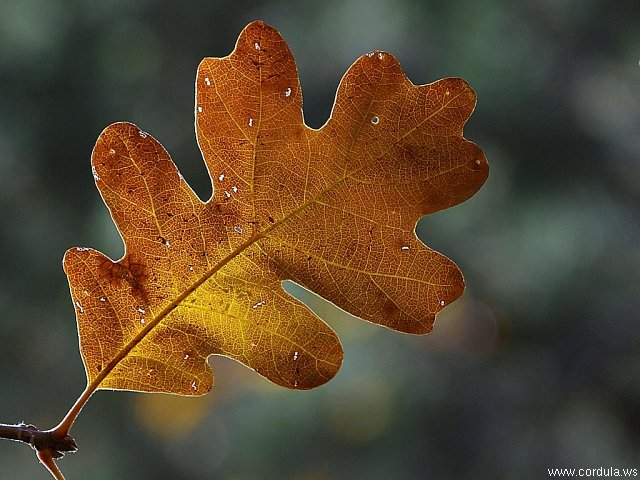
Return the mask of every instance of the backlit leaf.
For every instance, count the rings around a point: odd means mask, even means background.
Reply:
[[[361,318],[399,331],[419,334],[430,332],[437,312],[463,294],[463,274],[449,259],[420,243],[413,230],[419,217],[459,203],[474,194],[486,179],[489,168],[480,148],[462,138],[462,128],[475,107],[475,94],[463,79],[449,78],[418,87],[409,82],[393,55],[376,51],[360,57],[342,78],[330,120],[318,131],[303,123],[301,90],[293,57],[277,31],[259,21],[245,27],[231,56],[202,60],[197,73],[195,110],[197,139],[213,183],[213,197],[205,203],[197,197],[179,173],[169,155],[153,137],[128,122],[109,125],[99,137],[91,159],[96,184],[126,245],[124,257],[116,262],[90,248],[71,248],[63,261],[77,314],[80,345],[89,383],[99,388],[198,395],[209,391],[214,379],[206,358],[212,354],[225,355],[247,365],[278,385],[309,390],[333,378],[342,363],[342,347],[333,330],[280,287],[289,278]]]

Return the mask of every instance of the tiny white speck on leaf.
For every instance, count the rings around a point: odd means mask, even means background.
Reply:
[[[285,92],[285,96],[287,97],[291,97],[290,96],[292,92],[292,89],[291,88],[287,88]]]
[[[207,86],[210,86],[211,84],[210,80],[207,76],[206,78],[205,76],[204,81]]]
[[[81,314],[82,313],[84,312],[84,308],[83,307],[80,303],[81,302],[77,301],[75,303],[77,307]]]

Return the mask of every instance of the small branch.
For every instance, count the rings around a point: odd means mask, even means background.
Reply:
[[[23,442],[29,444],[36,452],[37,457],[40,461],[56,480],[65,480],[54,460],[63,457],[66,452],[76,452],[78,448],[74,439],[68,434],[60,434],[55,429],[43,431],[32,425],[21,423],[13,425],[0,424],[0,438]]]
[[[71,436],[67,434],[63,436],[57,435],[54,430],[49,430],[43,431],[34,426],[23,423],[14,425],[0,424],[0,438],[5,438],[10,440],[19,441],[29,444],[35,450],[39,452],[48,451],[54,459],[61,458],[66,452],[75,452],[78,448],[76,442]]]

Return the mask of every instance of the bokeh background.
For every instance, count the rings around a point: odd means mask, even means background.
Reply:
[[[308,294],[307,301],[338,331],[346,350],[344,366],[333,382],[307,393],[282,390],[228,359],[213,358],[218,383],[212,393],[199,399],[100,391],[88,404],[73,430],[82,450],[59,462],[69,479],[506,479],[546,478],[549,467],[640,467],[640,4],[637,0],[447,1],[390,0],[258,1],[0,0],[0,422],[28,421],[42,427],[56,424],[84,387],[84,372],[78,351],[74,315],[60,259],[71,246],[93,246],[118,259],[123,248],[94,184],[88,160],[96,137],[107,124],[126,119],[160,139],[202,199],[210,195],[210,184],[193,135],[194,71],[203,56],[227,56],[243,26],[260,18],[280,29],[297,59],[303,90],[306,123],[317,128],[327,119],[341,75],[358,56],[376,48],[395,53],[414,83],[427,83],[445,76],[464,76],[477,91],[479,103],[464,135],[482,146],[491,164],[491,176],[480,192],[464,204],[420,221],[417,232],[425,242],[454,259],[465,273],[468,286],[465,296],[440,314],[433,334],[422,338],[398,334],[350,318]],[[25,445],[0,441],[0,478],[45,480],[48,476]]]

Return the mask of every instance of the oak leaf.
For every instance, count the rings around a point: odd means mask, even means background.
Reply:
[[[421,87],[410,83],[394,56],[378,50],[363,56],[351,66],[341,81],[330,119],[317,131],[303,122],[302,96],[294,59],[279,32],[259,21],[246,26],[229,57],[203,59],[197,73],[195,110],[197,139],[213,183],[213,197],[203,203],[188,185],[163,147],[151,136],[130,123],[113,123],[100,134],[91,158],[95,181],[124,241],[126,253],[118,262],[91,248],[74,248],[65,253],[64,264],[76,310],[81,351],[88,379],[88,391],[112,389],[199,395],[211,389],[214,377],[206,359],[216,353],[237,360],[278,385],[305,390],[323,384],[336,374],[342,362],[342,347],[335,333],[306,307],[283,291],[281,281],[291,279],[362,319],[402,332],[421,334],[431,331],[436,314],[464,292],[463,276],[454,263],[417,240],[414,228],[419,217],[460,203],[475,193],[487,178],[488,164],[480,149],[462,137],[463,126],[475,107],[475,94],[464,80],[450,77]]]

